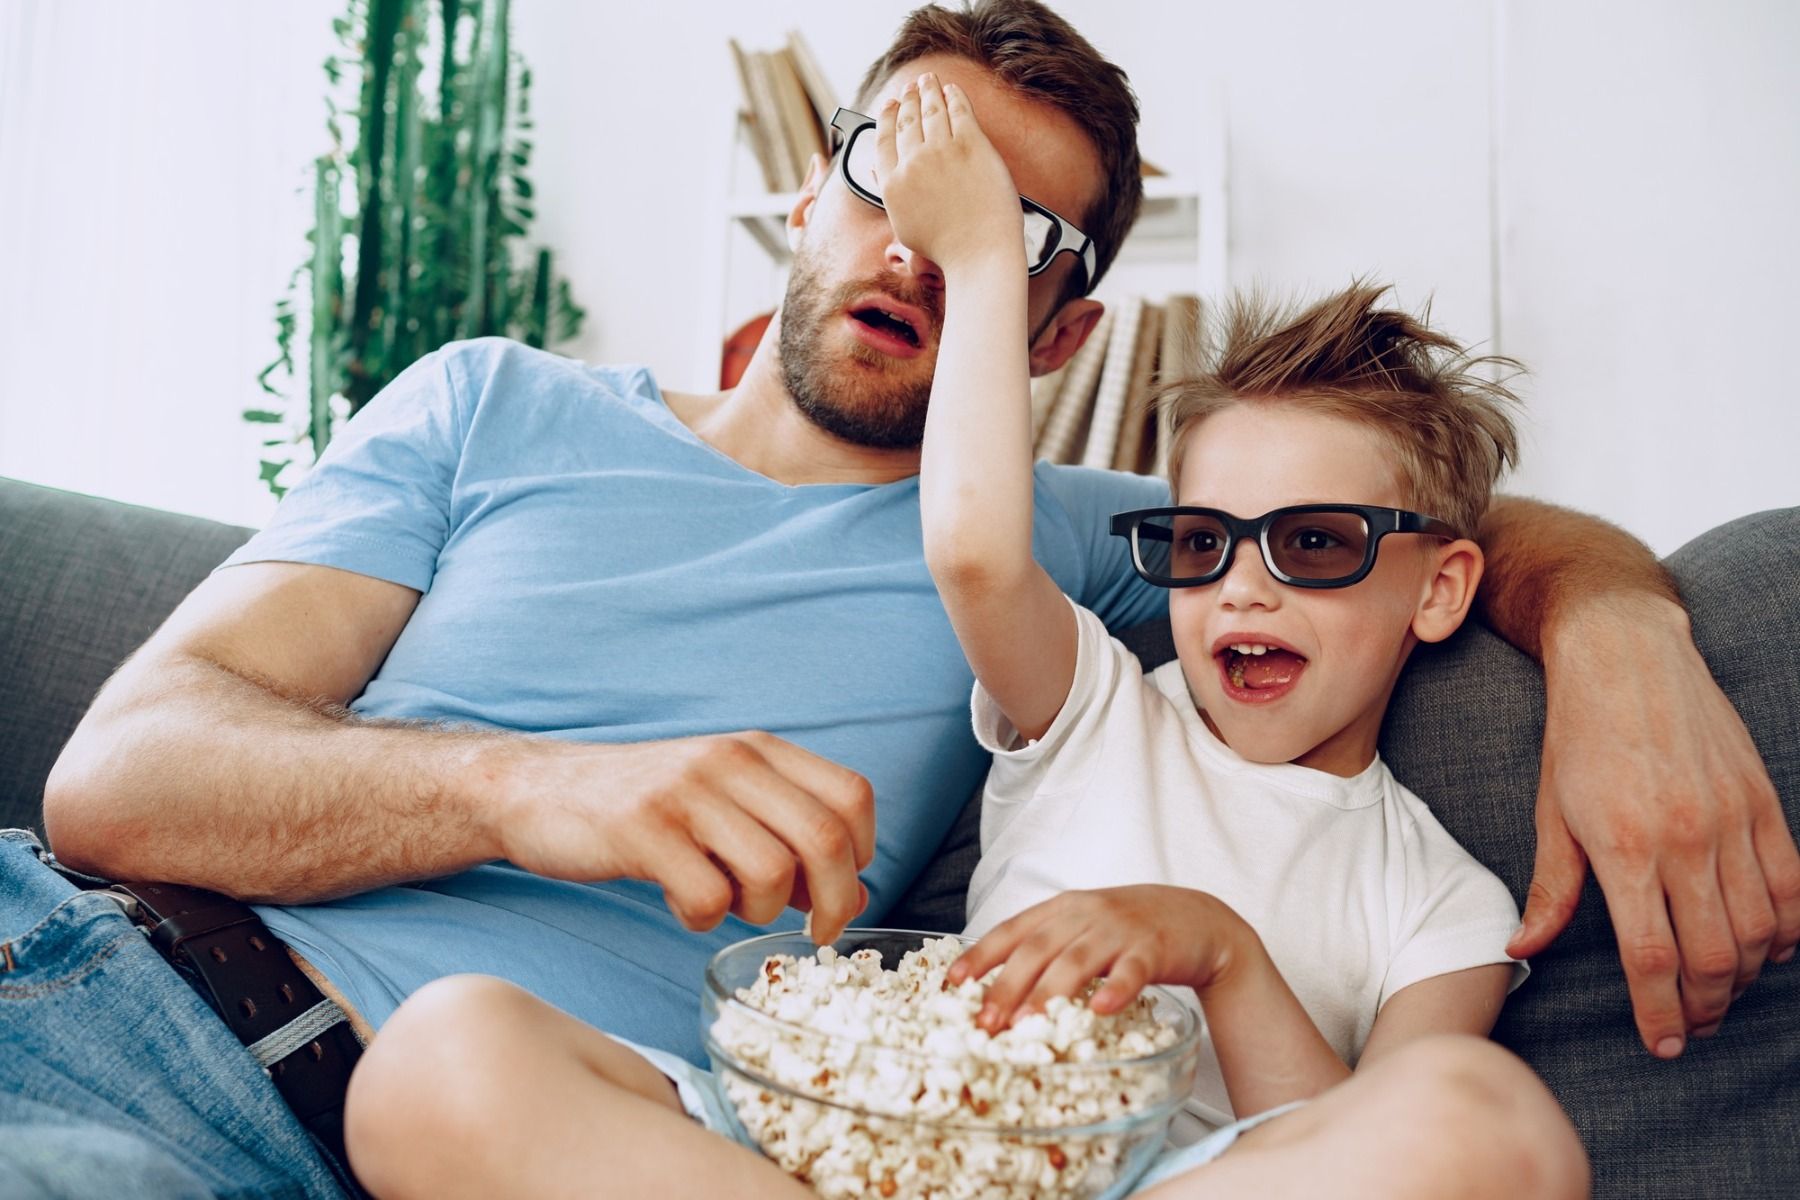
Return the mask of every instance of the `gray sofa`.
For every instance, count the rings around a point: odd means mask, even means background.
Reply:
[[[1653,1060],[1639,1045],[1602,898],[1590,881],[1579,915],[1507,1006],[1494,1036],[1541,1072],[1571,1114],[1593,1157],[1597,1195],[1613,1197],[1800,1197],[1800,962],[1773,968],[1734,1006],[1720,1034],[1671,1064]],[[250,531],[0,479],[0,825],[40,826],[42,780],[104,678],[206,573],[247,537]],[[1441,647],[1427,648],[1408,669],[1384,730],[1382,751],[1399,776],[1427,799],[1447,828],[1523,897],[1533,856],[1532,808],[1543,717],[1541,678],[1533,664],[1482,628],[1471,627]],[[1742,715],[1769,765],[1792,827],[1800,818],[1800,508],[1747,516],[1698,539],[1669,558],[1691,612],[1698,645]],[[890,920],[894,924],[951,930],[960,924],[963,893],[974,858],[977,814],[972,803],[927,872]],[[1173,656],[1165,626],[1133,631],[1132,646],[1152,664]]]

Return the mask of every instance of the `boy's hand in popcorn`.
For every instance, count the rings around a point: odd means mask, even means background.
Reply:
[[[1351,1070],[1319,1032],[1249,924],[1216,896],[1161,884],[1064,893],[1035,906],[996,927],[952,964],[947,978],[954,985],[1005,964],[989,987],[976,1023],[996,1034],[1022,1012],[1041,1010],[1052,996],[1077,996],[1099,975],[1107,979],[1087,1003],[1102,1015],[1122,1010],[1150,983],[1191,987],[1201,1002],[1233,1110],[1243,1115],[1318,1094],[1349,1077]],[[1408,1035],[1397,1027],[1378,1040],[1372,1034],[1363,1061]],[[1429,1029],[1430,1021],[1402,1015],[1399,1021]]]
[[[1005,964],[989,988],[977,1023],[993,1034],[1027,1011],[1041,1011],[1050,997],[1080,995],[1098,975],[1107,982],[1090,998],[1089,1007],[1101,1014],[1122,1010],[1150,983],[1186,986],[1203,995],[1236,971],[1253,970],[1269,961],[1254,930],[1227,905],[1205,892],[1163,885],[1142,885],[1087,891],[1070,891],[1034,906],[995,927],[957,960],[948,973],[953,986]]]
[[[884,204],[896,237],[908,248],[934,261],[947,275],[968,267],[992,266],[1008,279],[1026,277],[1023,213],[1010,171],[977,122],[966,95],[953,84],[941,87],[935,75],[926,72],[896,101],[889,101],[877,118],[877,169]]]

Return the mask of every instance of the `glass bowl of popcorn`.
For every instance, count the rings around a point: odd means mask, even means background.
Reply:
[[[1104,1200],[1123,1195],[1163,1145],[1168,1125],[1193,1085],[1199,1054],[1199,1014],[1171,992],[1153,987],[1120,1013],[1100,1016],[1086,1007],[1085,998],[1058,999],[993,1036],[975,1025],[987,980],[948,985],[946,972],[972,939],[899,930],[851,929],[830,946],[817,947],[804,934],[774,934],[742,941],[716,954],[708,966],[702,1006],[702,1036],[737,1135],[827,1199],[872,1196],[895,1200],[998,1200],[1036,1196]]]

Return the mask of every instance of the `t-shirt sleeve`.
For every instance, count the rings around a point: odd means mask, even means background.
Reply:
[[[1379,1003],[1383,1005],[1403,987],[1440,975],[1484,965],[1507,964],[1514,967],[1508,986],[1509,993],[1525,980],[1530,968],[1506,954],[1505,947],[1519,924],[1519,911],[1505,885],[1457,843],[1417,798],[1408,794],[1406,899]]]
[[[983,799],[982,844],[988,846],[1036,793],[1047,791],[1067,791],[1082,786],[1098,760],[1104,740],[1106,708],[1120,688],[1143,676],[1134,656],[1109,635],[1097,615],[1070,600],[1077,618],[1078,640],[1075,673],[1067,699],[1043,737],[1019,745],[1018,732],[978,680],[974,686],[971,705],[976,739],[994,756]]]
[[[1035,474],[1040,530],[1038,541],[1039,559],[1060,585],[1078,603],[1092,610],[1108,629],[1118,633],[1144,622],[1167,617],[1168,591],[1142,581],[1133,568],[1127,540],[1110,534],[1110,519],[1113,513],[1169,504],[1168,484],[1160,479],[1116,471],[1039,463]]]
[[[280,502],[268,526],[227,559],[220,569],[248,562],[285,561],[330,566],[382,579],[424,592],[430,588],[439,554],[451,530],[451,494],[470,418],[452,370],[469,345],[453,344],[420,359],[397,377],[341,428],[317,463]]]

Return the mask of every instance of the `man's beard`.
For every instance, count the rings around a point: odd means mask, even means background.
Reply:
[[[784,383],[799,410],[817,427],[846,442],[877,449],[916,449],[922,442],[931,385],[931,372],[921,372],[918,359],[897,359],[852,341],[848,355],[876,370],[863,370],[851,363],[834,363],[827,348],[832,326],[850,303],[867,294],[887,294],[926,313],[932,328],[917,331],[923,344],[933,346],[942,323],[942,299],[891,274],[830,289],[824,285],[822,270],[803,252],[794,259],[781,311],[779,347]]]

